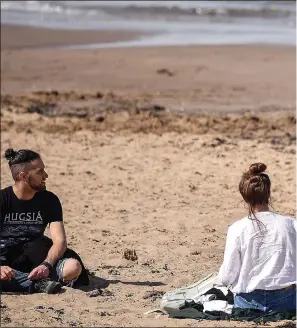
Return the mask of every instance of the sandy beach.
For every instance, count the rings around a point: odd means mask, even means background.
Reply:
[[[109,280],[110,284],[102,295],[92,298],[87,296],[86,291],[66,288],[64,293],[56,295],[1,295],[1,327],[78,327],[83,326],[128,327],[257,327],[255,323],[187,320],[170,319],[164,315],[143,313],[158,307],[162,293],[175,288],[191,284],[219,268],[222,261],[227,228],[230,224],[246,215],[246,209],[237,190],[241,174],[251,163],[260,161],[266,164],[272,180],[273,204],[275,211],[295,217],[296,124],[295,105],[295,48],[271,46],[207,46],[100,49],[96,50],[72,50],[50,49],[54,45],[115,41],[134,36],[113,31],[100,35],[59,31],[1,26],[1,153],[8,147],[33,149],[41,153],[49,174],[48,189],[58,195],[63,205],[65,224],[69,246],[79,252],[93,277],[88,291],[95,288],[100,277]],[[1,157],[1,189],[13,183],[5,160]],[[134,249],[138,257],[137,262],[123,259],[124,249]],[[269,326],[285,325],[284,321]]]

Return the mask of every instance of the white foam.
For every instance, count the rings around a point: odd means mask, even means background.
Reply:
[[[200,8],[215,8],[223,13],[225,8],[251,8],[256,11],[264,7],[267,8],[268,1],[247,1],[243,2],[237,1],[1,1],[1,22],[5,23],[49,28],[95,30],[131,30],[157,33],[156,36],[135,41],[137,45],[169,45],[198,44],[245,43],[261,42],[279,44],[296,44],[295,31],[295,18],[287,17],[277,20],[246,17],[229,17],[221,16],[209,17],[201,15]],[[143,18],[133,11],[126,11],[124,16],[120,10],[105,10],[104,8],[132,7],[146,8],[151,6],[169,8],[176,7],[184,9],[189,8],[197,8],[197,15],[186,16],[172,15],[155,15],[153,10]],[[292,6],[286,6],[282,1],[274,2],[276,8],[283,7],[287,10],[294,10]]]

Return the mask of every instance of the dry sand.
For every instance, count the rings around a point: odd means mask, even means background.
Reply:
[[[144,315],[143,313],[159,306],[160,295],[173,288],[190,284],[218,269],[222,261],[227,226],[247,214],[238,192],[238,184],[242,171],[255,161],[262,161],[267,164],[272,181],[273,203],[275,211],[295,217],[295,56],[292,48],[242,46],[238,47],[197,47],[126,49],[78,51],[44,50],[3,50],[1,58],[1,152],[11,146],[15,148],[31,148],[41,153],[49,173],[48,188],[59,196],[62,202],[69,245],[79,252],[93,275],[91,289],[95,287],[99,276],[111,281],[103,296],[89,298],[84,291],[68,289],[60,295],[2,295],[1,326],[48,326],[134,326],[156,327],[215,326],[236,327],[257,326],[251,323],[175,320],[156,314]],[[1,181],[2,189],[12,183],[7,164],[1,158]],[[122,258],[126,248],[135,250],[139,260],[131,261]],[[158,72],[162,68],[169,70],[173,75]]]

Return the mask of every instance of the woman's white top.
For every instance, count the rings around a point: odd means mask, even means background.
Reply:
[[[296,220],[293,218],[282,216],[272,212],[257,212],[256,216],[260,222],[250,219],[246,217],[236,222],[229,227],[227,236],[224,260],[219,272],[219,278],[223,285],[230,286],[233,293],[248,293],[254,291],[255,289],[272,290],[280,289],[296,283]]]

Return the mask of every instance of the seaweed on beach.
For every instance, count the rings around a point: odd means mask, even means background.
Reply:
[[[296,141],[296,118],[295,113],[278,110],[272,107],[271,112],[275,114],[270,116],[268,109],[258,114],[252,113],[248,111],[243,113],[215,113],[203,114],[184,111],[182,113],[149,100],[143,99],[119,96],[111,92],[103,93],[99,91],[92,93],[83,93],[74,91],[62,92],[54,91],[41,91],[21,96],[1,95],[2,121],[2,131],[13,128],[19,131],[25,130],[29,133],[39,128],[49,133],[70,133],[80,130],[105,131],[130,131],[134,133],[155,133],[160,134],[168,132],[203,134],[213,134],[217,137],[211,147],[224,147],[224,137],[228,137],[244,139],[251,139],[260,138],[268,140],[276,147],[295,145]],[[27,117],[23,115],[21,120],[16,120],[16,116],[33,113],[40,117],[39,122],[30,121],[29,125]],[[47,120],[42,120],[43,116]]]

